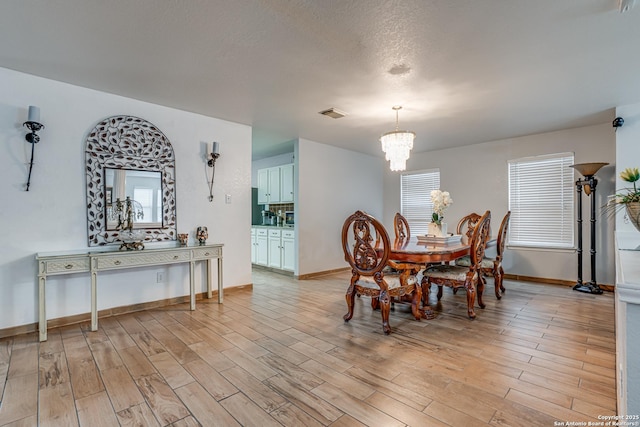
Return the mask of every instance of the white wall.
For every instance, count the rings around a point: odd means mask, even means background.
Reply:
[[[610,124],[599,125],[483,143],[470,146],[422,153],[413,153],[407,164],[407,171],[435,168],[439,168],[441,175],[441,188],[451,193],[454,202],[444,215],[450,227],[454,227],[460,218],[471,212],[483,213],[486,209],[492,212],[492,229],[497,228],[508,209],[508,160],[551,153],[575,152],[575,163],[594,162],[611,162],[597,174],[599,181],[596,200],[598,212],[606,201],[606,196],[612,193],[615,156],[615,134]],[[577,256],[574,251],[551,251],[509,248],[506,252],[503,264],[507,273],[542,278],[573,280],[577,279]],[[598,214],[597,219],[596,249],[597,253],[596,278],[599,284],[613,284],[615,275],[612,221]],[[384,220],[386,228],[391,229],[393,217],[400,208],[400,174],[387,171],[385,175],[384,200]],[[583,279],[590,280],[589,259],[589,234],[590,200],[583,196]]]
[[[297,275],[301,275],[347,267],[341,247],[341,229],[346,218],[357,210],[363,210],[381,219],[383,210],[383,159],[303,139],[296,144],[297,173],[296,216],[296,231],[298,238],[298,266]]]
[[[194,232],[198,225],[208,226],[211,243],[224,243],[224,288],[251,283],[250,262],[251,132],[250,127],[58,82],[0,68],[0,150],[0,222],[0,329],[37,323],[37,290],[35,253],[87,248],[86,198],[84,160],[86,134],[99,122],[109,116],[126,114],[140,117],[156,125],[172,142],[176,160],[177,232]],[[102,309],[174,297],[188,294],[188,267],[181,265],[167,267],[129,270],[99,274],[98,308]],[[86,273],[49,279],[47,283],[48,319],[90,312],[89,277]],[[45,126],[35,152],[35,161],[30,192],[23,191],[27,176],[27,163],[31,147],[24,139],[26,129],[21,125],[26,119],[29,104],[41,107],[41,120]],[[219,140],[221,155],[216,164],[215,200],[210,204],[201,147],[204,141]],[[165,271],[168,283],[156,284],[157,270]],[[202,274],[205,268],[199,267],[196,292],[203,291]],[[224,194],[232,194],[232,204],[224,204]]]

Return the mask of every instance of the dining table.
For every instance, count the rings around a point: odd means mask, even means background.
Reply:
[[[408,239],[395,239],[391,244],[389,258],[394,261],[418,264],[425,268],[434,263],[447,263],[470,254],[470,244],[468,241],[467,236],[463,235],[459,241],[447,243],[436,243],[420,240],[416,235]],[[430,319],[435,318],[435,313],[428,304],[421,309],[424,313],[423,318]],[[489,238],[484,246],[487,248],[496,245],[497,238]],[[481,276],[480,280],[484,280]]]

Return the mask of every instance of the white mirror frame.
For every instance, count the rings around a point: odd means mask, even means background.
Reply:
[[[162,228],[143,229],[146,242],[176,240],[175,158],[172,146],[164,134],[152,124],[140,118],[122,115],[109,117],[97,124],[87,137],[85,155],[86,164],[87,198],[88,242],[89,247],[120,243],[120,230],[107,230],[105,183],[105,168],[122,168],[162,172],[162,206],[163,224]]]

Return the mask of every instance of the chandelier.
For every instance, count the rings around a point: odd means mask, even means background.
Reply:
[[[389,132],[383,134],[380,138],[382,149],[385,154],[385,159],[390,161],[390,167],[391,171],[401,171],[406,169],[406,161],[410,155],[410,151],[413,147],[413,142],[415,137],[415,133],[410,131],[398,130],[398,111],[403,107],[399,106],[395,106],[391,108],[396,111],[396,130]]]

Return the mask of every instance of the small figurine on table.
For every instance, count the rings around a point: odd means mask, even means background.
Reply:
[[[206,241],[208,237],[208,231],[206,226],[199,226],[197,229],[197,238],[199,242],[200,246],[206,244]]]

